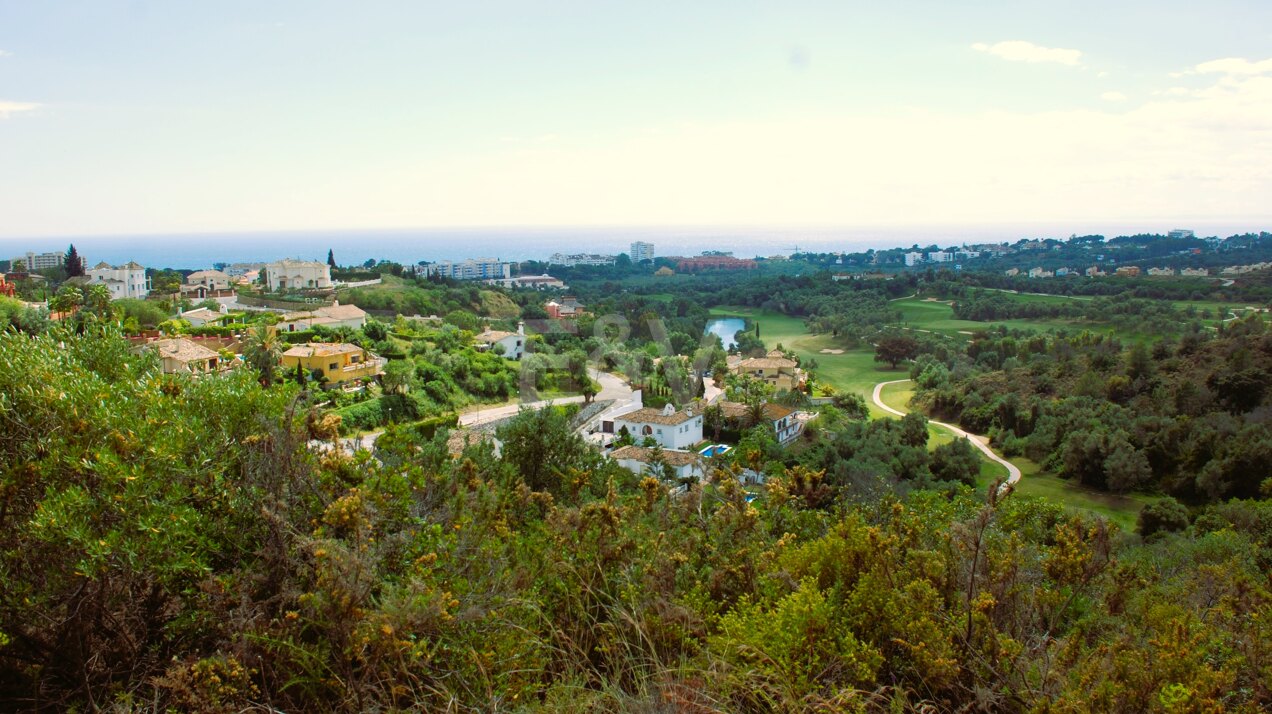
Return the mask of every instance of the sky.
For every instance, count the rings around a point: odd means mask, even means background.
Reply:
[[[456,226],[997,224],[1032,221],[1272,224],[1272,4],[1264,0],[1182,0],[959,2],[720,2],[496,1],[329,2],[0,0],[0,237]]]

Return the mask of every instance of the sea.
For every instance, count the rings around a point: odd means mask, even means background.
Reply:
[[[134,261],[148,267],[198,270],[212,267],[214,263],[265,262],[287,257],[325,261],[330,249],[339,265],[357,265],[369,260],[386,260],[407,264],[484,256],[509,261],[544,260],[554,253],[626,253],[634,240],[654,243],[657,256],[693,256],[707,250],[728,251],[741,258],[790,254],[797,251],[846,252],[900,248],[1010,242],[1025,238],[1060,238],[1097,233],[1108,237],[1140,233],[1164,233],[1176,228],[1194,229],[1198,235],[1221,236],[1268,229],[1268,224],[1159,222],[1053,222],[969,225],[927,224],[817,227],[694,226],[622,227],[522,227],[390,229],[94,235],[42,237],[0,237],[0,260],[28,252],[66,251],[71,243],[90,265],[102,262],[118,264]]]

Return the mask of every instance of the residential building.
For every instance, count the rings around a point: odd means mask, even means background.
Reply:
[[[676,271],[687,272],[696,272],[702,270],[720,269],[725,270],[750,270],[758,267],[757,261],[750,259],[741,259],[730,256],[708,256],[704,255],[690,258],[679,258],[676,267]]]
[[[1055,270],[1055,276],[1060,277],[1068,276],[1072,271],[1066,267],[1062,267]]]
[[[1180,272],[1181,276],[1198,277],[1209,276],[1209,270],[1205,268],[1183,268]]]
[[[614,450],[610,455],[619,465],[638,475],[651,475],[662,478],[662,473],[657,473],[657,461],[656,450],[634,445],[627,445]],[[698,454],[686,451],[670,450],[661,450],[661,461],[668,466],[675,479],[684,481],[694,479],[701,480],[706,475],[703,460]]]
[[[1041,267],[1036,267],[1028,270],[1028,278],[1038,278],[1053,277],[1055,273],[1048,271]]]
[[[654,259],[654,244],[641,241],[636,241],[631,243],[630,250],[630,258],[633,263],[638,263],[646,260],[651,261]]]
[[[927,254],[927,261],[936,263],[951,262],[954,257],[954,253],[943,251],[935,251]]]
[[[324,290],[333,288],[330,273],[330,266],[324,262],[289,259],[284,259],[266,264],[263,268],[266,289],[272,291],[305,290]]]
[[[503,347],[503,356],[509,359],[520,360],[524,353],[525,340],[524,323],[519,323],[517,332],[496,331],[488,328],[483,332],[475,336],[475,340],[479,349],[486,350],[493,349],[497,345]]]
[[[293,332],[307,330],[317,326],[321,326],[333,329],[344,327],[352,329],[359,329],[365,325],[368,313],[355,305],[342,305],[337,302],[331,306],[321,307],[311,311],[286,314],[277,325],[277,329],[284,332]]]
[[[546,274],[532,276],[522,276],[500,279],[494,279],[487,282],[491,284],[499,285],[506,288],[513,289],[566,289],[566,284],[559,279]]]
[[[103,262],[88,270],[85,275],[87,284],[103,284],[108,288],[111,294],[111,299],[132,298],[142,299],[148,295],[151,287],[150,281],[146,274],[145,268],[135,262],[130,262],[121,266],[112,266]]]
[[[1084,272],[1087,277],[1102,277],[1107,274],[1097,266],[1092,266],[1087,268]]]
[[[201,374],[214,373],[223,366],[229,366],[228,361],[224,365],[219,353],[185,338],[157,339],[145,344],[140,349],[155,351],[161,360],[163,372],[167,374]]]
[[[1169,238],[1175,239],[1194,238],[1195,234],[1193,230],[1181,229],[1174,229],[1167,234]]]
[[[27,273],[47,269],[64,268],[65,254],[57,252],[36,253],[29,251],[24,254],[10,259],[10,271],[18,272],[13,268],[19,260],[27,267]]]
[[[292,347],[282,354],[282,365],[284,369],[294,369],[298,366],[307,372],[320,375],[330,384],[340,384],[356,380],[373,378],[382,373],[385,360],[359,346],[345,343],[311,343]]]
[[[506,279],[510,277],[511,271],[511,264],[494,258],[472,258],[462,261],[454,261],[444,260],[422,266],[422,272],[427,276],[438,276],[458,280],[485,280]]]
[[[1019,275],[1020,271],[1018,268],[1011,268],[1004,271],[1004,274],[1009,277],[1013,277]]]
[[[906,267],[911,267],[924,261],[924,255],[919,252],[908,252],[904,254],[904,259]]]
[[[614,417],[613,424],[616,434],[626,427],[627,431],[638,444],[651,437],[662,449],[685,450],[703,440],[703,416],[690,408],[678,411],[669,403],[661,409],[651,408],[643,408]]]
[[[568,255],[560,253],[555,253],[549,257],[548,263],[558,265],[569,267],[582,266],[593,266],[614,265],[616,258],[614,255],[590,254],[572,254]]]
[[[179,312],[179,318],[188,321],[192,327],[200,327],[218,322],[226,317],[227,309],[225,305],[220,305],[218,310],[214,310],[206,308],[200,308]]]
[[[572,296],[567,296],[557,300],[553,300],[546,303],[545,309],[550,319],[573,319],[585,313],[584,307],[577,299]]]
[[[775,403],[767,402],[762,405],[763,423],[769,426],[780,444],[786,444],[793,440],[802,432],[804,423],[799,417],[797,410]],[[735,428],[743,428],[748,425],[751,418],[750,408],[745,404],[735,402],[721,401],[718,405],[725,420],[731,422]]]
[[[734,369],[735,373],[741,375],[745,374],[768,383],[777,391],[789,391],[802,387],[806,377],[795,361],[782,357],[767,356],[741,360]]]
[[[186,277],[185,282],[186,286],[201,286],[211,290],[225,290],[230,288],[232,280],[230,275],[222,271],[216,270],[205,270],[192,273]]]
[[[1140,268],[1136,266],[1124,266],[1116,269],[1115,273],[1117,276],[1132,277],[1140,276]]]
[[[1165,268],[1149,267],[1146,273],[1150,276],[1174,276],[1176,273],[1173,268]]]
[[[265,265],[261,263],[243,262],[239,263],[234,263],[224,267],[223,272],[232,278],[245,276],[249,273],[258,273]],[[224,265],[219,263],[217,265]]]

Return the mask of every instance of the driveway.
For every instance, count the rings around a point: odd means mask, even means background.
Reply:
[[[932,424],[947,429],[957,437],[966,438],[991,460],[1004,466],[1008,471],[1008,478],[1004,486],[1015,484],[1020,480],[1022,474],[1019,468],[993,451],[987,444],[988,439],[982,436],[971,434],[956,426],[933,420],[928,421]],[[906,413],[893,408],[885,404],[881,398],[882,389],[886,386],[912,381],[908,379],[881,382],[875,385],[872,395],[873,402],[881,409],[896,416],[903,417]]]

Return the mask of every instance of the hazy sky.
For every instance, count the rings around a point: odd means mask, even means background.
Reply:
[[[0,237],[147,232],[492,225],[993,223],[1038,220],[1266,221],[1272,214],[1272,2],[1265,0],[930,2],[600,2],[347,2],[61,1],[0,0]]]

